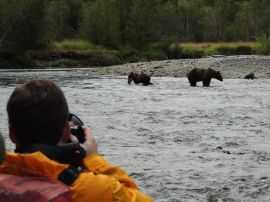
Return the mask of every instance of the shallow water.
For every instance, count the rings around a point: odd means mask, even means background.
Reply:
[[[15,71],[0,71],[0,127],[1,133],[7,136],[7,126],[6,103],[8,98],[16,85],[26,80],[36,78],[48,78],[54,80],[63,88],[69,104],[70,111],[78,115],[88,125],[92,127],[99,146],[99,150],[111,163],[122,167],[129,173],[139,186],[142,191],[152,196],[158,202],[197,201],[269,201],[270,195],[270,93],[270,79],[247,80],[235,79],[226,79],[222,82],[213,79],[210,87],[190,87],[186,78],[153,77],[152,82],[156,85],[144,86],[128,85],[126,77],[114,77],[106,76],[94,77],[78,69],[73,70]],[[6,139],[9,149],[13,149],[13,145]]]

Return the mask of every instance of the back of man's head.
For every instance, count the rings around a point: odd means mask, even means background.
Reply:
[[[17,86],[8,101],[7,108],[10,131],[15,136],[16,140],[20,145],[39,144],[47,144],[56,145],[60,140],[64,132],[64,128],[68,118],[68,106],[63,92],[54,82],[47,80],[31,80],[21,85]]]

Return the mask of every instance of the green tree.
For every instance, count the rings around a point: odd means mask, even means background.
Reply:
[[[118,0],[117,5],[117,7],[119,15],[119,30],[121,38],[120,40],[122,45],[125,45],[130,43],[130,37],[133,31],[132,14],[131,16],[132,9],[134,5],[134,0]]]
[[[117,7],[117,0],[96,0],[96,1],[85,4],[85,8],[83,12],[83,21],[81,27],[81,32],[83,37],[96,44],[103,45],[109,47],[117,47],[121,44],[120,25],[119,13]]]
[[[202,3],[198,0],[178,0],[178,5],[179,3],[181,11],[183,14],[183,19],[184,31],[182,35],[183,40],[188,41],[202,41],[203,37],[202,32],[203,32],[202,19],[203,15],[201,7]]]
[[[56,0],[48,2],[47,11],[47,17],[49,28],[50,37],[56,40],[60,40],[70,38],[77,38],[79,35],[79,30],[80,22],[82,17],[81,14],[81,10],[82,2],[74,0]]]
[[[246,40],[253,40],[258,36],[264,34],[269,34],[270,22],[270,8],[269,1],[264,0],[258,1],[251,0],[242,3],[239,12],[237,13],[236,20],[236,26],[240,28],[239,29],[241,39]]]
[[[177,0],[170,0],[168,1],[164,1],[161,6],[160,12],[159,13],[160,29],[160,33],[163,41],[178,41],[182,39],[182,33],[184,33],[184,22],[183,24],[184,18],[183,14],[180,10],[180,6]]]
[[[134,3],[131,14],[132,24],[133,25],[131,29],[132,30],[128,38],[131,44],[138,47],[143,46],[149,43],[157,41],[159,38],[159,28],[160,28],[158,11],[159,7],[159,0],[133,0]]]
[[[27,50],[44,47],[48,44],[48,40],[46,32],[47,28],[46,29],[45,16],[45,0],[23,0],[25,1],[17,0],[1,0],[0,5],[1,11],[0,45],[1,50],[9,50],[19,52],[23,52]]]

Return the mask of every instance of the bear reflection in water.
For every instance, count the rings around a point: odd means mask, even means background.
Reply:
[[[136,73],[131,72],[128,76],[128,84],[131,84],[132,80],[135,84],[143,83],[142,84],[146,86],[148,85],[152,85],[154,84],[150,82],[150,76],[147,75],[143,73],[138,74]]]
[[[223,81],[222,76],[220,72],[210,68],[206,69],[202,68],[193,68],[187,75],[187,77],[191,86],[196,86],[196,83],[200,81],[202,81],[203,85],[204,86],[208,87],[210,84],[211,79],[214,78],[218,80]]]

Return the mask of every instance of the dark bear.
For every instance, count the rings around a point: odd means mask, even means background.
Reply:
[[[135,84],[143,83],[143,85],[148,86],[146,85],[150,85],[154,84],[150,82],[150,76],[147,75],[143,73],[138,74],[136,73],[131,72],[128,76],[128,84],[131,84],[132,80]]]
[[[218,80],[223,81],[222,76],[220,72],[210,68],[206,69],[200,68],[193,68],[187,75],[187,77],[191,86],[196,86],[196,84],[198,81],[202,81],[204,86],[208,87],[210,84],[211,79],[214,78]]]
[[[255,79],[255,77],[254,73],[251,73],[247,75],[243,78],[246,79]]]

